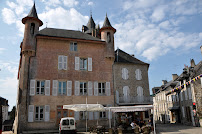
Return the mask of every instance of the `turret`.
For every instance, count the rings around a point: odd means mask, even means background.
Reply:
[[[22,19],[22,23],[25,24],[24,39],[23,38],[22,52],[26,51],[30,51],[34,52],[35,50],[35,36],[38,31],[39,31],[39,27],[43,25],[43,23],[38,17],[37,12],[35,6],[35,2],[34,4],[30,12],[29,12],[28,16],[27,16]]]
[[[101,40],[107,41],[106,42],[106,57],[109,58],[114,58],[114,34],[116,31],[116,29],[112,27],[109,20],[107,16],[107,13],[106,15],[103,26],[100,30],[101,36]]]

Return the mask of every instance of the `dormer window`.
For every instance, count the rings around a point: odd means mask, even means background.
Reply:
[[[35,24],[33,23],[31,23],[30,33],[33,35],[34,35]]]

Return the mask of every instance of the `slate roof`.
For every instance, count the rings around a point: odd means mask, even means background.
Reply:
[[[108,15],[106,15],[103,26],[102,28],[107,27],[112,27],[107,16]]]
[[[89,29],[93,28],[91,29],[95,29],[95,23],[92,17],[92,15],[91,15],[89,20],[87,24],[87,26]]]
[[[117,49],[115,52],[115,62],[126,63],[141,64],[149,65],[149,64],[142,61],[132,56],[120,49]]]
[[[27,17],[33,17],[38,19],[38,17],[37,12],[35,6],[35,2]]]
[[[38,34],[36,35],[38,36],[42,36],[57,37],[69,38],[76,39],[80,39],[87,40],[96,41],[105,42],[100,39],[87,34],[80,31],[69,30],[61,29],[49,28],[45,28],[41,30],[40,30]]]

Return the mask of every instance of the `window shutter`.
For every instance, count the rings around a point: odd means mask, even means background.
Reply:
[[[57,96],[57,92],[58,82],[57,80],[53,80],[53,84],[52,93],[53,96]]]
[[[72,94],[72,81],[67,81],[67,96],[71,96]]]
[[[58,69],[61,70],[62,70],[63,66],[63,57],[64,56],[60,55],[58,57]]]
[[[183,101],[182,90],[180,93],[180,97],[181,101]]]
[[[127,69],[125,67],[125,70],[126,74],[125,75],[127,76],[125,76],[127,80],[129,77],[129,73]]]
[[[136,69],[135,74],[136,74],[136,78],[137,80],[141,80],[142,79],[141,70],[140,69]]]
[[[137,97],[138,101],[138,102],[142,102],[143,100],[143,90],[141,86],[138,86],[137,89],[137,95],[138,99]]]
[[[45,105],[45,120],[47,123],[50,119],[50,106],[49,105]]]
[[[139,80],[143,79],[142,78],[142,73],[140,69],[139,69],[138,73],[139,71]]]
[[[34,96],[35,94],[35,80],[30,80],[30,96]]]
[[[80,115],[78,111],[76,111],[75,110],[74,115],[75,120],[79,120],[79,115]]]
[[[99,119],[99,112],[94,112],[94,116],[95,120]]]
[[[67,70],[67,56],[63,56],[63,69],[66,70]]]
[[[90,80],[88,83],[88,95],[91,96],[93,95],[92,90],[92,82]]]
[[[98,82],[94,82],[94,95],[97,96],[98,96]]]
[[[45,80],[45,94],[46,96],[50,96],[50,80]]]
[[[89,120],[93,120],[93,112],[89,112]]]
[[[202,87],[202,77],[200,78],[201,82],[201,89]]]
[[[34,105],[29,105],[28,119],[28,122],[33,122],[34,114]]]
[[[80,58],[79,57],[75,57],[75,70],[79,70],[79,60]]]
[[[119,104],[119,93],[116,89],[116,103]]]
[[[110,86],[110,82],[106,82],[106,92],[107,96],[110,96],[111,94]]]
[[[79,96],[79,94],[80,82],[79,81],[75,81],[75,91],[74,95]]]
[[[193,99],[192,98],[191,88],[188,88],[189,99]]]
[[[124,73],[124,68],[122,68],[122,77],[125,81],[125,73],[124,75],[125,71]]]
[[[92,58],[88,58],[88,71],[92,71]]]
[[[183,117],[185,117],[185,113],[183,105],[182,107],[182,111]]]
[[[112,112],[110,111],[108,111],[108,119],[112,119]],[[112,105],[111,104],[107,104],[107,107],[111,107]]]
[[[187,91],[187,89],[183,92],[185,92],[185,100],[189,99],[188,98]]]

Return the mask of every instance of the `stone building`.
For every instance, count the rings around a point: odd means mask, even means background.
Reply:
[[[112,66],[114,62],[114,33],[117,31],[111,25],[106,15],[106,17],[102,28],[100,30],[99,26],[95,26],[92,16],[91,16],[87,25],[82,27],[82,32],[78,31],[60,29],[50,28],[39,30],[39,27],[43,25],[43,22],[38,18],[34,3],[34,5],[28,15],[21,20],[25,27],[23,42],[21,44],[21,54],[19,68],[19,83],[17,103],[16,110],[17,110],[14,124],[15,133],[21,133],[30,130],[58,130],[59,118],[68,116],[75,117],[77,124],[77,128],[81,130],[85,130],[85,112],[76,112],[69,110],[64,110],[61,106],[69,104],[85,104],[87,98],[87,103],[95,104],[98,103],[106,106],[110,106],[114,105],[113,85],[113,79]],[[87,115],[89,125],[95,125],[99,118],[99,124],[108,127],[108,112],[88,112]]]
[[[126,106],[143,105],[147,105],[152,104],[152,101],[150,96],[149,87],[148,74],[149,64],[145,63],[134,57],[134,55],[130,55],[118,48],[115,52],[115,61],[113,67],[114,86],[115,94],[115,101],[117,106]],[[132,114],[133,117],[141,118],[143,120],[149,120],[150,112],[151,111],[147,111],[145,112],[131,112],[127,114],[130,115]]]
[[[6,98],[0,97],[0,103],[1,107],[0,108],[1,108],[1,112],[0,113],[2,117],[2,123],[6,120],[8,120],[8,111],[9,105],[8,104],[8,100],[4,99]]]

